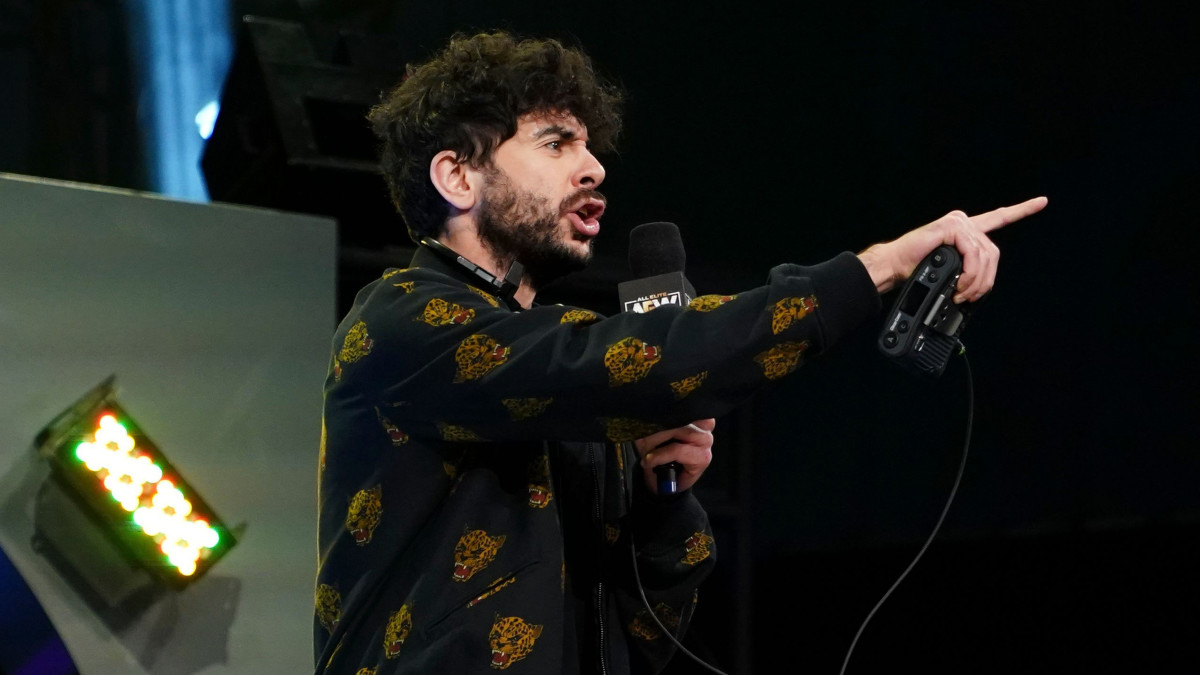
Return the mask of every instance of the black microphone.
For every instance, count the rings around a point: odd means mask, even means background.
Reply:
[[[630,267],[636,278],[618,284],[618,294],[623,312],[644,313],[666,304],[686,307],[696,295],[695,290],[683,275],[686,257],[678,227],[671,222],[652,222],[636,226],[631,231],[628,257]],[[659,494],[673,494],[678,490],[677,476],[682,467],[678,462],[671,462],[655,467]]]
[[[630,268],[636,278],[618,284],[618,292],[623,312],[643,313],[664,304],[674,304],[686,307],[695,296],[695,290],[682,274],[685,264],[685,254],[678,228],[675,224],[667,222],[652,222],[636,226],[631,232],[628,257]]]

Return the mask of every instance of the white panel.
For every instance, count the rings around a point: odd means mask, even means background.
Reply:
[[[315,486],[322,385],[335,321],[336,222],[325,218],[233,206],[179,202],[150,195],[0,174],[0,491],[0,542],[46,609],[84,675],[120,673],[296,673],[311,670],[312,585],[315,572]],[[248,525],[238,545],[193,587],[156,603],[130,625],[114,630],[86,605],[31,546],[34,494],[47,466],[30,449],[36,432],[57,414],[109,375],[115,373],[119,402],[227,523]]]

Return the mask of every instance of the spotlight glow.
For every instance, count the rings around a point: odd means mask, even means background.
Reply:
[[[173,481],[164,477],[163,469],[146,454],[141,453],[134,439],[113,414],[105,413],[98,420],[90,441],[85,441],[76,446],[75,455],[100,481],[109,494],[124,510],[132,513],[132,519],[145,535],[154,538],[162,552],[181,574],[189,576],[195,573],[197,561],[209,554],[219,541],[219,534],[205,519],[193,513],[193,504]]]
[[[209,101],[195,116],[194,121],[201,137],[207,140],[211,137],[219,114],[220,104],[216,101]]]
[[[231,530],[115,398],[115,376],[110,376],[46,424],[38,433],[34,442],[39,454],[49,462],[55,490],[48,491],[47,504],[70,492],[75,506],[88,513],[87,519],[47,519],[43,526],[55,530],[55,538],[72,566],[87,565],[94,559],[141,568],[158,582],[180,589],[204,575],[238,543],[238,529]],[[78,535],[78,527],[98,527],[109,542],[123,551],[70,549],[100,545],[99,541]],[[121,560],[109,557],[116,552]]]

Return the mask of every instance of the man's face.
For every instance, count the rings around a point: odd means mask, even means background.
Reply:
[[[588,149],[586,129],[573,117],[564,115],[526,115],[519,119],[516,135],[498,145],[486,174],[477,222],[479,235],[484,245],[506,267],[514,258],[522,263],[535,290],[564,274],[584,268],[591,257],[593,240],[599,231],[599,219],[605,208],[605,198],[595,189],[604,179],[604,169]]]

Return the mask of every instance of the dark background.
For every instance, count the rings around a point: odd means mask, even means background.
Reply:
[[[846,672],[1194,672],[1200,511],[1194,313],[1200,95],[1195,23],[1183,3],[1033,2],[688,3],[672,0],[623,4],[285,1],[235,2],[236,12],[300,24],[313,47],[307,69],[275,70],[254,59],[244,27],[223,109],[205,170],[230,176],[247,171],[227,125],[238,116],[256,120],[264,138],[299,133],[266,92],[274,78],[301,81],[322,63],[348,80],[369,82],[425,57],[455,30],[505,28],[582,45],[628,93],[626,131],[619,155],[605,160],[609,203],[594,268],[547,291],[542,297],[615,312],[615,282],[624,278],[628,230],[642,222],[665,219],[680,224],[688,254],[688,276],[699,292],[734,292],[762,282],[769,267],[780,262],[813,263],[893,237],[957,208],[973,214],[1043,194],[1051,199],[1046,211],[993,235],[1003,252],[996,290],[981,304],[964,335],[974,379],[973,436],[961,486],[935,541],[862,632]],[[917,379],[884,360],[874,348],[874,323],[719,423],[716,458],[700,489],[717,525],[721,565],[703,591],[689,646],[728,672],[838,672],[863,621],[921,549],[943,510],[962,456],[969,411],[966,367],[960,358],[938,379]],[[0,170],[143,189],[147,181],[132,123],[136,103],[121,29],[109,2],[0,2]],[[266,181],[255,190],[215,192],[212,198],[336,213],[342,225],[340,311],[358,284],[406,256],[409,244],[376,176],[364,167],[360,93],[312,92],[304,109],[327,133],[318,150],[299,158],[280,141],[257,171],[299,172],[314,185],[339,185],[301,195]],[[680,657],[671,672],[699,672]]]

